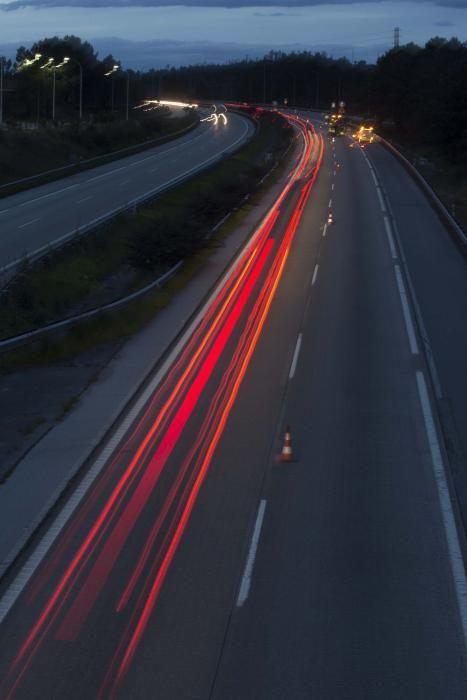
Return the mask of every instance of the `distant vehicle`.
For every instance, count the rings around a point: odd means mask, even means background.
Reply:
[[[347,133],[347,129],[348,125],[346,116],[339,112],[330,115],[328,120],[328,132],[331,136],[340,135],[344,135]]]
[[[375,139],[374,126],[366,124],[362,124],[353,135],[353,137],[358,143],[363,144],[373,143]]]

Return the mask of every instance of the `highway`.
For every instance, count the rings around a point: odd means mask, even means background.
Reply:
[[[46,249],[50,245],[67,239],[79,229],[89,226],[136,199],[150,193],[156,193],[171,184],[185,179],[213,163],[222,155],[236,150],[252,135],[254,127],[250,121],[231,113],[227,125],[207,123],[201,124],[188,134],[168,143],[61,180],[20,193],[0,200],[0,271],[12,266],[26,254],[31,255]]]
[[[187,344],[166,361],[170,369],[148,387],[145,406],[117,428],[113,443],[99,457],[101,469],[82,500],[63,504],[67,525],[52,524],[54,544],[47,553],[42,543],[1,598],[0,698],[157,698],[161,700],[366,700],[463,700],[467,695],[467,590],[456,519],[449,496],[442,446],[435,423],[429,377],[413,315],[396,236],[434,214],[422,197],[411,210],[399,198],[410,176],[396,171],[397,193],[393,193],[383,150],[351,148],[347,139],[329,143],[311,129],[303,132],[304,155],[282,196],[202,312],[197,327]],[[287,464],[278,460],[286,424],[291,426],[295,462]],[[380,178],[397,215],[397,232],[388,215]]]

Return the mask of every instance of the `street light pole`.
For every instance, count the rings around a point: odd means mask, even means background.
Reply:
[[[112,96],[111,105],[111,110],[113,114],[114,100],[114,75],[117,71],[121,70],[119,65],[115,65],[109,71],[104,74],[105,77],[111,77],[112,81],[112,87],[111,98]],[[130,76],[128,71],[120,71],[126,75],[127,80],[126,87],[126,120],[129,121],[129,98]]]
[[[52,101],[52,121],[55,122],[55,105],[56,85],[55,86],[56,79],[56,68],[55,64],[52,65],[53,79]]]
[[[126,92],[126,121],[130,120],[129,119],[129,95],[130,77],[128,72],[126,72],[127,79]]]
[[[83,71],[81,63],[75,58],[65,57],[64,59],[64,63],[72,62],[76,63],[79,69],[79,121],[82,122],[83,110]]]
[[[74,61],[78,64],[80,76],[79,98],[79,119],[80,123],[82,121],[83,111],[83,72],[81,64],[77,61]]]
[[[2,127],[3,123],[3,80],[4,64],[4,60],[2,56],[0,59],[0,127]]]

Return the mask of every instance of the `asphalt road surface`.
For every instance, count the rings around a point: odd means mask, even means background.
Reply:
[[[26,254],[31,255],[62,239],[66,239],[78,229],[89,225],[143,195],[163,190],[167,185],[186,178],[216,161],[221,155],[234,151],[251,136],[254,128],[250,121],[235,114],[228,114],[229,120],[226,126],[221,119],[217,125],[210,123],[202,124],[187,135],[168,143],[61,180],[14,195],[0,200],[0,270],[12,265]]]
[[[442,457],[437,450],[426,373],[397,252],[384,222],[383,205],[365,154],[344,140],[327,145],[317,180],[322,140],[309,132],[309,164],[290,187],[205,313],[194,335],[131,428],[121,427],[121,444],[39,567],[30,564],[1,601],[2,608],[22,590],[1,625],[1,698],[157,698],[161,700],[241,700],[352,699],[464,700],[467,695],[465,648],[465,579],[448,492],[443,489]],[[291,425],[295,462],[288,465],[277,460],[286,424]],[[26,586],[24,576],[35,570]]]

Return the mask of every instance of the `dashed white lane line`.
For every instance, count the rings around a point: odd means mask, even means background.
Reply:
[[[320,265],[316,264],[314,270],[311,284],[314,286],[316,282],[317,277],[319,268],[319,266]]]
[[[335,169],[333,175],[336,176],[336,171]]]
[[[107,172],[93,177],[86,180],[86,182],[90,182],[95,181],[114,174],[115,173],[125,169],[124,167],[120,167],[111,170]]]
[[[41,200],[46,199],[63,192],[74,188],[79,187],[79,183],[77,183],[51,192],[32,199],[27,200],[19,205],[21,207],[27,206]]]
[[[239,591],[236,604],[238,608],[244,604],[248,597],[251,585],[251,580],[258,546],[267,503],[263,498],[260,502],[251,541],[246,564]]]
[[[323,239],[326,235],[327,229],[327,223],[325,223],[323,227],[323,231],[322,235]]]
[[[377,186],[376,190],[380,204],[381,210],[384,213],[386,213],[386,209],[384,200],[381,190],[379,186]]]
[[[87,201],[93,198],[93,195],[89,195],[87,196],[77,200],[77,203],[82,203]]]
[[[332,206],[332,199],[330,199],[328,205],[329,210]]]
[[[0,215],[3,214],[7,213],[9,210],[10,209],[5,209],[0,211]]]
[[[411,352],[414,356],[418,354],[418,346],[408,301],[407,295],[403,281],[401,271],[399,265],[395,265],[394,269],[395,271],[396,280],[402,307],[403,315],[406,327]]]
[[[18,229],[22,229],[31,225],[39,221],[40,219],[40,217],[38,217],[18,226]]]
[[[333,189],[334,191],[335,183],[332,183],[331,187],[332,191]]]
[[[388,216],[384,215],[384,222],[386,230],[389,246],[391,254],[393,260],[397,260],[397,254],[396,250],[393,236]]]
[[[419,369],[416,373],[417,386],[424,420],[425,428],[439,500],[453,578],[457,601],[464,637],[464,645],[467,646],[467,582],[459,538],[454,515],[442,456],[424,375]]]
[[[298,336],[291,365],[289,375],[289,379],[293,379],[296,371],[298,360],[302,342],[302,332]]]
[[[379,186],[379,182],[377,178],[373,169],[373,168],[370,167],[370,172],[373,179],[374,183],[378,188]]]

